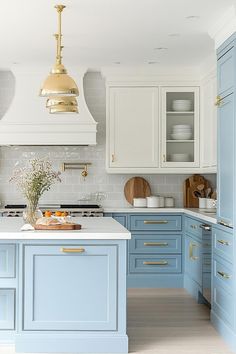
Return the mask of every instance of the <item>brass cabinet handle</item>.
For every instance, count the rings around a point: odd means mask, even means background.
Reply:
[[[62,247],[60,250],[61,252],[66,253],[81,253],[85,252],[85,249],[83,248],[66,248]]]
[[[229,246],[231,244],[227,241],[223,240],[217,240],[217,242],[223,245]]]
[[[114,164],[115,160],[115,156],[116,155],[112,154],[112,161]]]
[[[217,95],[215,104],[216,106],[220,106],[223,102],[223,97],[222,99],[220,95]]]
[[[189,258],[192,260],[198,260],[199,257],[193,255],[193,251],[194,247],[197,247],[197,245],[192,243],[193,242],[190,242],[189,247]]]
[[[146,242],[145,241],[144,246],[168,246],[168,243],[166,242]]]
[[[232,277],[230,275],[222,271],[217,271],[218,274],[222,277],[226,279],[230,279]]]
[[[168,262],[166,261],[146,261],[142,263],[145,265],[168,265]]]
[[[144,220],[144,224],[166,224],[169,222],[166,220]]]
[[[227,227],[233,228],[233,225],[226,222],[222,220],[220,220],[219,223],[220,224]]]

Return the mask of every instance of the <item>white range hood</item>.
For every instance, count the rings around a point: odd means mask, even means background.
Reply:
[[[8,110],[0,121],[0,145],[92,145],[96,144],[96,140],[97,124],[90,113],[85,101],[83,89],[83,78],[86,70],[75,71],[69,69],[69,73],[75,80],[79,89],[78,105],[79,109],[79,114],[49,114],[46,104],[46,98],[39,97],[39,92],[40,86],[48,74],[49,68],[45,69],[23,68],[18,68],[10,71],[12,71],[15,77],[15,94]]]

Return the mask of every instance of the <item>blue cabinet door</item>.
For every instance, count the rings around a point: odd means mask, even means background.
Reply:
[[[229,96],[225,97],[218,108],[218,178],[218,206],[217,210],[218,216],[218,220],[220,223],[224,223],[229,226],[233,226],[233,207],[235,178],[234,169],[234,162],[235,158],[234,149],[234,141],[235,139],[234,134],[235,128],[234,99],[234,95],[230,94]]]
[[[234,74],[235,68],[234,47],[231,47],[225,54],[218,59],[218,65],[217,63],[218,68],[217,73],[218,95],[222,98],[230,94],[234,91]]]
[[[197,241],[190,237],[190,236],[186,235],[185,238],[185,271],[191,279],[198,283],[201,287],[202,285],[202,260],[201,243]]]
[[[125,227],[127,227],[127,214],[124,214],[119,213],[115,214],[112,214],[112,217],[122,225]]]
[[[61,330],[88,331],[117,330],[117,276],[118,272],[117,265],[117,245],[87,245],[83,243],[82,245],[77,244],[73,246],[59,245],[29,245],[25,246],[24,255],[24,302],[23,325],[23,330]]]
[[[14,330],[15,326],[15,290],[13,289],[0,289],[0,330]]]

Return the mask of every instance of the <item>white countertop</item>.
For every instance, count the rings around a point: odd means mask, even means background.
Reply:
[[[216,211],[209,209],[185,208],[137,208],[130,206],[132,207],[114,208],[104,208],[104,212],[107,213],[156,213],[154,214],[163,213],[183,213],[187,215],[199,218],[205,222],[210,222],[208,223],[217,224]]]
[[[43,230],[37,231],[36,230],[30,231],[20,231],[20,229],[23,225],[23,219],[18,217],[13,217],[9,218],[5,217],[0,217],[0,239],[2,240],[6,239],[19,240],[58,240],[62,239],[73,240],[119,240],[123,239],[123,240],[131,238],[131,233],[119,223],[113,219],[109,217],[105,218],[100,217],[94,218],[73,218],[74,222],[82,225],[82,229],[70,231],[66,230],[61,231],[53,230],[47,231]]]

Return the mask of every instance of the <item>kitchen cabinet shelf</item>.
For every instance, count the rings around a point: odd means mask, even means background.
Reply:
[[[170,143],[194,143],[195,140],[176,140],[170,139],[172,140],[168,140],[165,142]]]
[[[196,112],[192,111],[167,111],[166,114],[171,115],[192,115]]]

